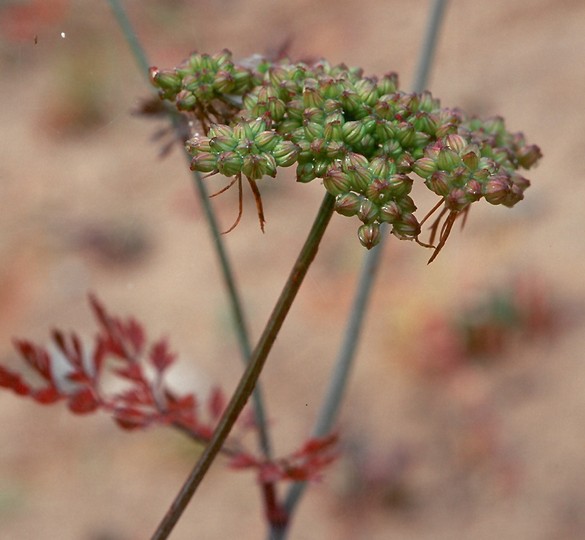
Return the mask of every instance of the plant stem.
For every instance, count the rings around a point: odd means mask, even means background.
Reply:
[[[381,257],[383,244],[387,235],[381,235],[381,241],[377,246],[366,253],[343,341],[336,361],[333,370],[328,389],[318,416],[313,432],[313,437],[323,437],[330,432],[337,418],[347,385],[362,330],[363,324]],[[413,91],[420,92],[424,90],[426,86],[438,37],[438,33],[442,20],[447,0],[433,0],[429,21],[420,57],[413,87]],[[293,513],[306,488],[306,482],[297,482],[291,486],[285,499],[284,506],[290,522]],[[288,531],[286,527],[275,533],[271,534],[270,540],[285,540]]]
[[[324,198],[313,225],[263,332],[258,344],[254,350],[251,360],[242,376],[236,389],[209,443],[165,516],[154,534],[152,540],[165,540],[182,514],[218,453],[255,386],[270,351],[286,317],[318,248],[334,209],[335,198],[327,193]]]
[[[246,320],[230,263],[213,209],[209,199],[208,191],[199,173],[193,172],[194,186],[199,196],[210,231],[230,303],[237,339],[243,360],[248,363],[252,353],[252,349]],[[148,80],[148,72],[150,64],[130,21],[119,0],[107,0],[114,15],[132,52],[139,69]],[[259,446],[264,456],[269,460],[272,454],[271,444],[267,428],[267,423],[261,388],[257,387],[254,392],[253,401],[255,420],[258,430]],[[175,129],[179,127],[177,114],[170,113],[169,115]]]

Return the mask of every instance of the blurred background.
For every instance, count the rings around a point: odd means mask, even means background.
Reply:
[[[540,144],[544,157],[539,167],[527,174],[533,184],[515,210],[475,204],[463,232],[457,226],[437,260],[427,267],[429,252],[413,243],[389,240],[340,424],[344,454],[309,491],[296,516],[290,539],[503,539],[559,540],[585,537],[585,457],[584,266],[585,134],[585,3],[579,0],[537,0],[476,2],[450,1],[428,89],[444,103],[482,116],[503,115],[510,131],[523,131],[530,143]],[[215,383],[231,392],[242,369],[211,240],[179,147],[163,158],[160,151],[173,140],[164,122],[135,114],[151,91],[138,70],[106,2],[54,0],[2,0],[0,12],[0,362],[13,368],[21,365],[12,346],[13,336],[47,342],[51,328],[74,329],[91,340],[95,330],[86,299],[92,290],[113,313],[143,320],[152,340],[166,334],[180,359],[170,376],[178,389],[204,396]],[[0,537],[14,539],[131,540],[149,537],[187,475],[200,448],[171,430],[124,433],[106,416],[73,417],[62,404],[44,408],[4,390],[0,394]],[[279,50],[286,42],[293,59],[321,57],[362,67],[369,75],[398,71],[404,90],[411,86],[430,6],[428,1],[273,0],[125,1],[125,5],[153,65],[172,68],[193,50],[212,53],[229,47],[237,58]],[[277,454],[294,451],[310,432],[341,337],[364,252],[357,239],[355,221],[336,215],[262,377]],[[320,183],[300,186],[289,172],[260,183],[267,220],[266,234],[260,234],[252,197],[246,192],[243,220],[226,238],[255,340],[260,333],[321,201]],[[218,461],[172,536],[176,539],[264,538],[262,507],[252,473],[229,471]],[[237,216],[237,193],[234,188],[213,201],[224,230]],[[210,192],[223,186],[222,178],[208,179]]]

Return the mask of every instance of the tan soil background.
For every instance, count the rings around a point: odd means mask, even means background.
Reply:
[[[339,423],[346,453],[310,491],[296,515],[290,539],[434,539],[566,540],[585,537],[585,336],[583,330],[585,201],[585,3],[580,0],[454,1],[449,4],[429,88],[443,103],[483,115],[502,114],[510,130],[521,130],[544,151],[543,163],[527,175],[534,183],[514,211],[482,203],[473,209],[463,234],[458,227],[434,264],[426,266],[429,253],[413,243],[388,242],[356,368]],[[205,394],[213,383],[231,391],[242,369],[207,228],[179,150],[161,161],[151,135],[164,124],[130,115],[148,92],[105,2],[43,1],[15,27],[14,12],[0,6],[0,361],[13,367],[19,365],[10,341],[14,335],[46,342],[51,327],[74,328],[90,339],[94,330],[86,300],[87,291],[95,291],[112,312],[142,319],[152,339],[166,334],[181,358],[171,377],[179,388]],[[0,391],[0,539],[131,540],[149,537],[193,464],[198,448],[181,436],[164,429],[137,433],[123,433],[106,416],[74,417],[62,406],[43,407]],[[126,2],[153,64],[172,67],[193,49],[212,52],[228,46],[238,58],[273,49],[290,37],[293,57],[320,57],[363,67],[367,73],[399,72],[404,89],[411,84],[430,2],[398,0],[325,1],[235,0]],[[336,216],[263,376],[278,455],[295,450],[310,431],[342,332],[362,256],[353,221]],[[543,288],[554,304],[555,335],[515,340],[497,360],[461,366],[438,378],[412,367],[442,359],[420,357],[424,323],[431,313],[456,313],[465,303],[520,277]],[[265,236],[260,233],[249,195],[241,225],[226,238],[254,336],[258,336],[321,199],[321,185],[296,185],[290,174],[261,185],[268,222]],[[265,535],[254,475],[229,471],[218,461],[171,538],[176,539],[260,539]],[[238,197],[234,189],[214,201],[224,228],[235,218]]]

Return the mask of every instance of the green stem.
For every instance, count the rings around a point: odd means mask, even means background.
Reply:
[[[320,243],[333,212],[335,199],[332,195],[326,193],[307,239],[304,244],[252,356],[251,360],[242,376],[236,389],[209,443],[154,534],[151,540],[163,540],[167,538],[185,509],[221,448],[256,384],[266,360],[312,261],[316,254]]]
[[[215,215],[209,199],[207,189],[199,173],[193,172],[194,184],[204,211],[209,227],[230,303],[238,342],[241,354],[245,362],[249,362],[252,351],[247,324],[232,270]],[[107,0],[115,17],[132,52],[140,71],[148,78],[148,72],[150,64],[133,28],[131,23],[119,0]],[[254,392],[253,401],[255,420],[258,429],[259,445],[262,452],[266,458],[270,459],[272,453],[261,389],[257,387]],[[176,114],[169,113],[174,127],[178,129],[178,118]]]
[[[351,371],[375,279],[381,258],[383,244],[387,235],[382,235],[380,243],[365,255],[364,262],[347,326],[337,359],[334,366],[328,389],[318,416],[313,432],[313,437],[323,437],[330,432],[337,418],[347,385]],[[413,88],[416,93],[424,90],[426,86],[438,37],[439,30],[446,5],[446,0],[434,0],[424,41]],[[306,482],[297,482],[290,487],[284,502],[284,507],[290,524],[292,515],[307,486]],[[285,528],[275,533],[271,531],[270,540],[285,540],[289,528]]]

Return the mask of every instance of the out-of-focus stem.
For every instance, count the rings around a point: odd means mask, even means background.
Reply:
[[[193,172],[194,186],[198,194],[211,234],[214,246],[222,273],[224,283],[230,303],[235,329],[241,354],[245,362],[249,361],[252,351],[247,324],[232,269],[209,197],[207,189],[199,173]],[[115,17],[132,52],[139,69],[148,80],[148,73],[150,64],[130,21],[119,0],[107,0]],[[272,455],[270,438],[268,434],[265,408],[263,402],[261,389],[258,385],[254,391],[253,402],[255,421],[258,429],[259,445],[265,457],[269,459]],[[178,130],[179,124],[177,114],[170,113],[169,115],[174,127]]]

